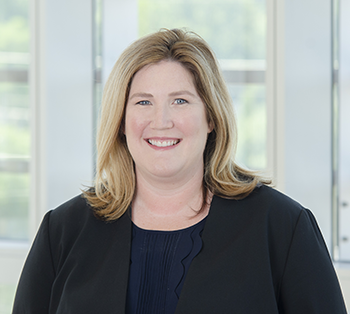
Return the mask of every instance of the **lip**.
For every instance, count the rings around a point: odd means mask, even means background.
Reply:
[[[156,150],[167,150],[172,149],[178,146],[181,141],[181,139],[179,138],[161,137],[149,137],[151,138],[146,138],[144,139],[147,144],[152,148]],[[151,142],[160,142],[164,144],[166,143],[169,145],[165,146],[159,146],[149,143]],[[177,142],[173,144],[170,143],[173,142]]]

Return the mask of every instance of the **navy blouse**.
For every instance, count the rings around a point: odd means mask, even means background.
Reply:
[[[182,287],[189,267],[193,259],[200,251],[202,247],[201,233],[202,233],[206,218],[196,224],[185,229],[170,231],[159,231],[142,229],[133,224],[133,234],[131,252],[131,262],[130,267],[126,309],[126,314],[174,314]]]

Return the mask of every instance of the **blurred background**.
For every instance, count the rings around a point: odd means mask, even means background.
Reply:
[[[346,299],[350,302],[350,176],[350,35],[350,2],[345,0],[87,0],[0,0],[0,314],[10,313],[17,282],[24,261],[44,213],[79,193],[82,188],[92,184],[96,157],[95,138],[103,86],[114,63],[126,46],[139,37],[163,28],[184,28],[196,32],[208,42],[216,54],[232,97],[238,121],[239,135],[237,160],[242,166],[262,171],[273,178],[276,188],[291,196],[313,211],[318,221],[336,266]]]

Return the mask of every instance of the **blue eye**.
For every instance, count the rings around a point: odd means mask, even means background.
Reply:
[[[146,100],[143,100],[138,102],[135,104],[144,105],[149,105],[150,103],[150,102]]]
[[[183,104],[187,103],[187,101],[183,99],[176,99],[175,102],[177,104]]]

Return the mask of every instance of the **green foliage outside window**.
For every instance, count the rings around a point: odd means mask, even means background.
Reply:
[[[28,0],[0,0],[0,28],[1,32],[0,41],[0,52],[29,52],[29,38],[30,36],[29,31],[28,8]]]
[[[29,105],[29,92],[27,83],[2,80],[0,84],[0,240],[28,239],[29,182],[28,164],[30,153]],[[28,70],[29,37],[28,0],[0,0],[0,69],[3,73],[2,77],[12,70]],[[19,160],[22,165],[27,165],[24,170],[18,169],[13,164]]]
[[[266,31],[266,24],[265,1],[259,0],[170,0],[166,1],[162,0],[138,0],[138,10],[139,34],[141,36],[158,30],[161,28],[175,28],[184,27],[199,34],[210,44],[219,59],[265,59]]]

